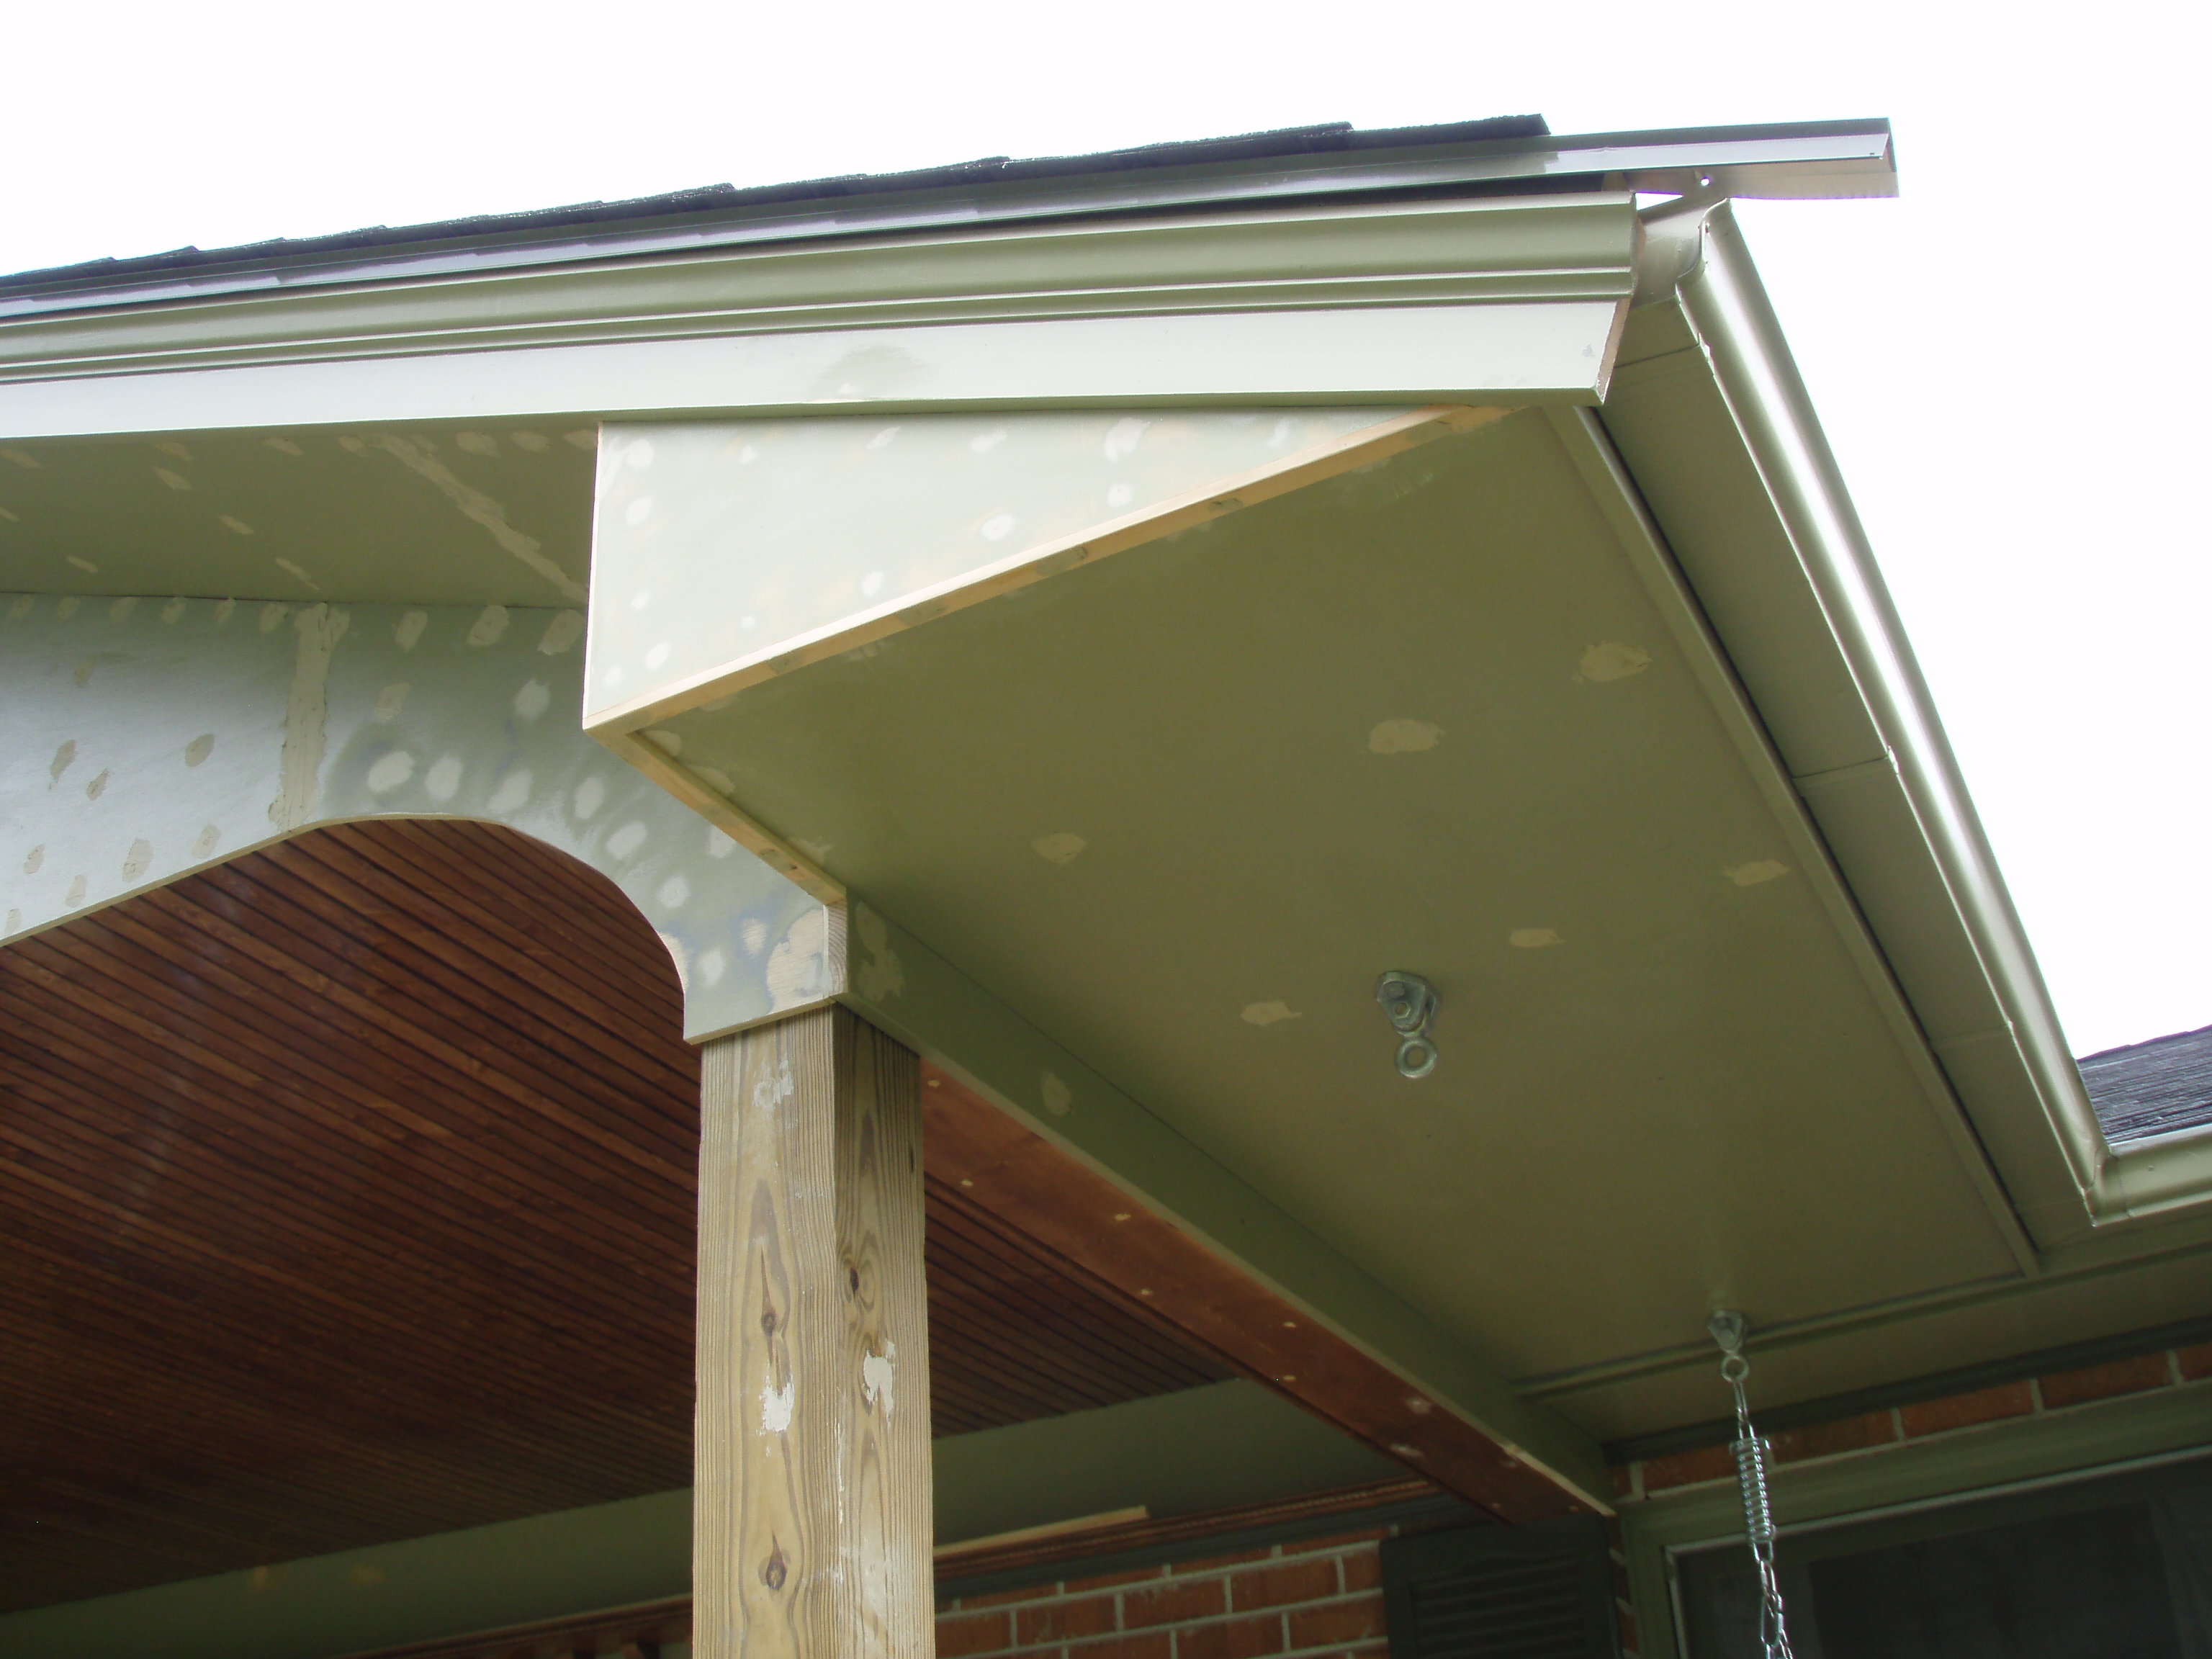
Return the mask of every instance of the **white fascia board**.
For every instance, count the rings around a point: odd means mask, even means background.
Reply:
[[[1867,538],[1731,212],[1708,196],[1649,213],[1639,300],[1676,299],[1813,595],[1856,704],[1846,717],[1820,716],[1838,751],[1790,770],[1908,994],[1925,1033],[2030,1231],[2046,1251],[2125,1220],[2174,1215],[2212,1202],[2212,1131],[2194,1131],[2115,1148],[2107,1143]],[[1818,700],[1835,689],[1806,681],[1805,697]],[[1769,720],[1787,720],[1786,710],[1767,707]]]
[[[302,362],[33,380],[0,385],[0,441],[105,434],[541,418],[549,415],[639,417],[1170,405],[1597,403],[1603,397],[1626,308],[1625,299],[1595,299],[1040,320],[761,334]]]
[[[0,441],[89,434],[565,416],[673,417],[863,409],[1039,408],[1187,403],[1594,402],[1602,397],[1633,276],[1640,227],[1631,195],[1613,191],[1007,229],[575,264],[0,320]]]

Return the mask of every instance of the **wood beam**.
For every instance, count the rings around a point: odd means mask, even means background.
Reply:
[[[1516,1523],[1589,1511],[1592,1506],[1440,1398],[1285,1296],[1257,1280],[938,1066],[924,1065],[924,1113],[931,1171],[1279,1393],[1499,1519]]]
[[[697,1659],[933,1659],[931,1473],[919,1066],[915,1054],[842,1008],[819,1008],[707,1044],[702,1059],[694,1569]]]

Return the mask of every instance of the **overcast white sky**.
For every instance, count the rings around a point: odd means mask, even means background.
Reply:
[[[1759,3],[1513,5],[1411,0],[1360,8],[1122,0],[1112,4],[796,5],[313,5],[12,7],[4,21],[0,270],[730,183],[753,184],[1005,155],[1067,153],[1340,118],[1371,127],[1540,112],[1558,132],[1881,115],[1895,121],[1905,194],[1898,202],[1747,204],[1746,228],[1874,539],[2077,1054],[2212,1022],[2212,786],[2207,783],[2212,568],[2203,515],[2206,237],[2198,180],[2208,9],[2172,5],[1839,8]]]

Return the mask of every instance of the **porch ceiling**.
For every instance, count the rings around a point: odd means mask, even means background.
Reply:
[[[450,605],[572,605],[584,599],[596,422],[226,433],[17,441],[0,448],[0,591]]]
[[[698,1056],[682,1041],[677,979],[646,923],[605,880],[510,830],[451,821],[366,823],[313,832],[0,950],[0,1322],[1,1612],[690,1485]],[[933,1178],[927,1200],[934,1430],[955,1434],[1189,1388],[1229,1374],[1151,1318]]]
[[[1719,1299],[1778,1325],[2014,1273],[1993,1193],[1881,988],[1839,885],[1747,720],[1733,729],[1686,647],[1695,613],[1665,599],[1662,570],[1638,563],[1568,418],[1531,410],[913,628],[659,721],[684,761],[866,897],[1510,1375],[1550,1374],[1678,1346]],[[1374,983],[1389,968],[1425,973],[1441,988],[1440,1066],[1419,1082],[1397,1077]]]

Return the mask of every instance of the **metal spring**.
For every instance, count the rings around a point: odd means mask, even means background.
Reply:
[[[1747,1433],[1732,1443],[1731,1449],[1736,1467],[1749,1539],[1755,1547],[1771,1544],[1777,1535],[1768,1492],[1765,1445],[1762,1438]]]

